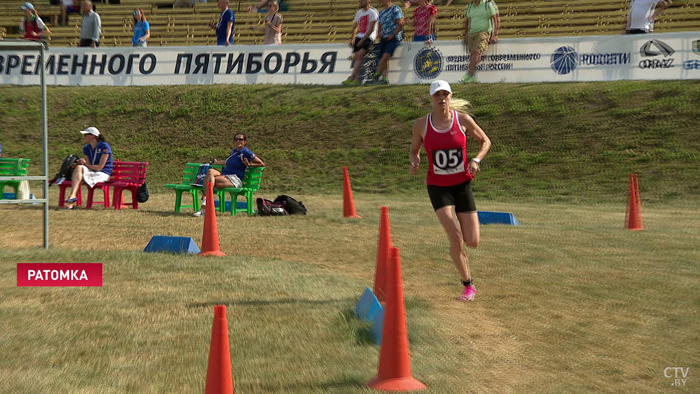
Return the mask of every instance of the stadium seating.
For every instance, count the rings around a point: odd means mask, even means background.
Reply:
[[[622,34],[628,9],[629,0],[498,0],[501,22],[500,38],[548,36],[611,34]],[[216,45],[215,32],[207,26],[218,19],[219,13],[216,2],[200,3],[191,8],[172,8],[173,2],[153,2],[149,0],[113,0],[121,4],[95,3],[102,20],[103,32],[101,44],[105,46],[130,46],[133,33],[133,8],[142,8],[151,26],[150,46],[189,45]],[[358,7],[356,0],[295,0],[290,3],[290,11],[284,12],[283,43],[349,42],[353,16]],[[700,0],[677,0],[662,14],[654,29],[659,32],[694,31],[700,24]],[[68,26],[57,26],[61,7],[47,4],[35,4],[38,13],[53,32],[48,40],[51,46],[77,46],[81,19],[75,14],[69,16]],[[255,2],[231,1],[230,6],[236,14],[234,42],[238,44],[263,44],[263,32],[250,27],[261,27],[266,13],[246,12],[247,6],[254,6]],[[440,6],[435,29],[439,40],[463,40],[463,23],[464,3],[448,6]],[[0,38],[18,38],[18,27],[22,14],[17,0],[0,0]],[[412,27],[406,26],[405,33],[408,40],[412,35]],[[404,10],[406,16],[412,16],[413,9]]]

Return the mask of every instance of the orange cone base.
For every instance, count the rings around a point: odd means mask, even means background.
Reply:
[[[206,252],[201,252],[197,255],[200,256],[226,256],[226,254],[220,251],[208,251]]]
[[[384,379],[377,377],[366,383],[366,386],[372,389],[386,391],[415,391],[427,389],[427,388],[424,384],[412,377],[400,378],[394,378]]]
[[[356,215],[347,216],[343,216],[346,218],[363,218],[360,216],[355,214]]]
[[[626,230],[637,231],[644,230],[644,228],[642,227],[638,227],[636,228],[629,228]]]

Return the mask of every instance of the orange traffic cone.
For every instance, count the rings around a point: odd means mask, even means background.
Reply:
[[[425,385],[411,376],[410,356],[409,352],[403,288],[401,273],[401,266],[398,248],[391,248],[391,259],[387,279],[387,299],[385,308],[379,361],[378,376],[365,384],[368,388],[386,391],[412,391],[426,389]]]
[[[344,217],[349,218],[362,218],[356,212],[354,201],[347,167],[343,167],[344,175],[344,185],[343,200],[344,204],[343,209],[343,213]]]
[[[625,228],[631,230],[644,230],[643,226],[641,212],[641,205],[637,174],[635,173],[629,175],[628,196],[625,223]]]
[[[205,389],[205,394],[234,394],[233,384],[227,321],[225,304],[215,306],[210,348],[208,363],[206,384]]]
[[[392,245],[390,223],[388,211],[388,207],[381,207],[381,216],[380,223],[378,247],[376,263],[376,268],[374,286],[374,293],[380,303],[384,303],[386,300],[386,280],[388,263],[391,257],[391,249]]]
[[[206,199],[209,203],[205,207],[205,214],[203,235],[201,252],[197,255],[202,256],[226,256],[220,249],[216,215],[216,208],[214,203],[213,190],[213,186],[211,182],[207,182]]]

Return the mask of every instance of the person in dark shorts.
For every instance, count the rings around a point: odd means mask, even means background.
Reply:
[[[364,56],[371,50],[377,35],[377,28],[378,13],[376,9],[370,6],[370,0],[359,0],[360,10],[358,10],[354,18],[352,31],[349,45],[353,50],[353,71],[346,81],[341,84],[346,85],[360,85],[360,78],[359,74]]]
[[[381,57],[374,76],[377,83],[382,84],[389,84],[388,74],[389,72],[388,66],[388,62],[400,44],[403,38],[404,15],[400,7],[393,5],[391,0],[381,0],[381,3],[384,8],[379,12],[378,21],[378,26],[379,50]]]
[[[470,183],[480,171],[480,163],[492,146],[489,138],[470,116],[463,111],[470,104],[463,100],[453,99],[450,85],[445,80],[435,80],[430,86],[430,93],[432,104],[432,113],[415,121],[412,130],[412,140],[409,153],[410,173],[416,176],[420,161],[420,148],[424,145],[428,162],[428,172],[426,182],[431,203],[450,241],[450,255],[461,276],[461,283],[465,287],[458,300],[472,301],[476,293],[469,268],[468,259],[464,245],[474,248],[478,245],[480,239],[478,215]],[[467,134],[480,144],[479,151],[471,160],[467,160]]]

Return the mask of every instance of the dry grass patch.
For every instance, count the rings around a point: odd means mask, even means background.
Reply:
[[[643,206],[645,232],[623,231],[624,205],[575,206],[479,201],[481,210],[513,212],[523,225],[519,226],[482,225],[482,245],[469,253],[478,293],[476,302],[466,304],[455,301],[460,289],[456,272],[449,258],[447,240],[425,196],[354,194],[360,220],[343,219],[340,195],[298,195],[309,209],[309,216],[272,218],[218,215],[221,248],[228,256],[220,259],[140,253],[153,235],[189,236],[201,245],[202,219],[172,212],[173,194],[156,194],[139,210],[51,211],[51,250],[40,251],[41,211],[34,207],[0,207],[0,221],[8,228],[0,242],[0,319],[3,328],[0,352],[17,356],[0,359],[1,392],[191,393],[203,391],[213,304],[228,304],[234,381],[238,393],[358,393],[376,373],[378,352],[363,336],[363,328],[349,313],[364,287],[372,285],[381,205],[389,206],[394,245],[401,250],[414,375],[435,393],[496,392],[666,392],[671,382],[663,376],[664,367],[690,366],[689,389],[698,388],[698,331],[700,235],[697,206]],[[97,289],[16,288],[15,263],[16,262],[104,262],[105,286]]]

